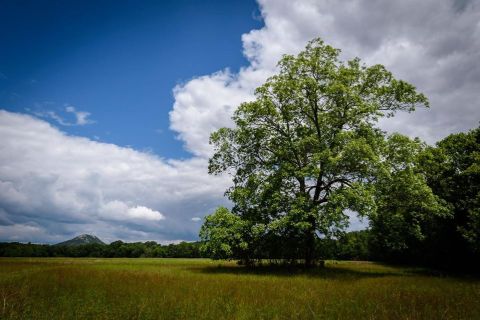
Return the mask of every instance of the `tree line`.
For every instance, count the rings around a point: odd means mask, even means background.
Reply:
[[[200,250],[202,242],[183,242],[176,244],[161,245],[153,241],[143,242],[127,243],[120,241],[116,241],[109,244],[86,244],[71,246],[11,242],[0,243],[0,257],[85,257],[108,258],[211,258],[211,256],[205,253]],[[340,239],[317,239],[316,247],[317,255],[325,259],[358,260],[370,260],[368,236],[370,233],[366,230],[345,233]]]
[[[182,242],[175,244],[162,245],[153,241],[143,242],[127,243],[120,241],[116,241],[109,244],[101,244],[95,243],[70,246],[39,244],[34,244],[30,243],[26,244],[16,242],[8,243],[0,243],[0,256],[5,257],[88,257],[111,258],[119,257],[132,258],[148,257],[169,258],[198,258],[202,256],[200,252],[200,242]]]
[[[203,253],[217,259],[237,259],[246,264],[252,264],[261,259],[288,261],[302,261],[307,267],[328,255],[318,250],[318,245],[342,239],[348,224],[348,211],[369,220],[368,242],[368,258],[386,261],[452,267],[480,267],[480,144],[479,129],[451,135],[433,146],[398,133],[388,134],[379,128],[378,120],[395,116],[399,112],[411,112],[418,108],[429,108],[429,100],[412,85],[396,78],[382,65],[366,66],[357,58],[345,62],[340,60],[340,50],[327,45],[320,39],[313,39],[299,55],[285,55],[278,64],[279,73],[271,77],[255,91],[255,100],[240,104],[232,118],[234,126],[217,130],[209,139],[215,150],[209,161],[209,174],[230,174],[233,184],[225,193],[233,204],[231,210],[221,207],[207,217],[200,231]]]
[[[371,248],[375,259],[407,263],[419,263],[439,267],[476,270],[480,267],[480,127],[464,133],[452,134],[440,141],[434,146],[418,145],[417,150],[412,151],[412,169],[426,182],[426,186],[437,199],[441,207],[422,207],[421,194],[416,186],[404,186],[410,181],[402,181],[402,177],[395,177],[385,193],[385,205],[370,218]],[[442,214],[435,214],[435,210],[441,210]]]

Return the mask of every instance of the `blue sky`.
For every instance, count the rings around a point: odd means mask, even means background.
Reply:
[[[257,4],[253,1],[141,1],[32,1],[3,1],[0,7],[0,108],[16,112],[41,113],[52,111],[69,122],[74,122],[74,114],[65,112],[66,105],[74,106],[76,110],[91,112],[92,124],[80,126],[63,126],[50,117],[45,118],[70,134],[84,136],[141,150],[149,150],[166,158],[182,158],[190,156],[169,128],[168,114],[173,104],[172,90],[176,85],[199,75],[208,74],[228,66],[233,71],[238,71],[239,67],[248,63],[242,53],[241,34],[263,26]]]
[[[381,63],[398,78],[412,83],[429,98],[431,107],[409,114],[401,113],[378,124],[383,130],[417,136],[431,144],[451,133],[465,131],[478,126],[480,115],[479,99],[480,77],[480,0],[404,0],[392,1],[348,0],[343,1],[311,0],[207,1],[94,1],[0,0],[0,241],[60,242],[80,234],[93,234],[107,242],[116,240],[173,242],[182,240],[197,241],[202,219],[221,205],[230,206],[223,193],[231,184],[230,176],[208,176],[207,165],[213,150],[208,142],[211,132],[232,124],[231,117],[238,104],[254,99],[253,90],[277,72],[276,64],[283,54],[295,54],[301,51],[309,40],[318,37],[342,51],[342,59],[358,57],[368,65]],[[355,230],[367,226],[352,215],[349,228]]]

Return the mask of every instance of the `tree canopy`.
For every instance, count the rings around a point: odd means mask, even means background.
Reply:
[[[371,253],[374,258],[396,262],[423,264],[438,267],[461,270],[478,270],[480,264],[480,127],[465,133],[452,134],[440,141],[434,146],[427,146],[418,142],[406,153],[407,159],[402,160],[404,166],[390,175],[391,181],[382,182],[382,188],[377,189],[381,200],[376,214],[370,217],[370,245]],[[403,153],[398,150],[392,150],[397,156]],[[422,181],[427,181],[427,189]],[[420,187],[418,181],[422,182]]]
[[[389,159],[388,150],[396,143],[408,150],[412,143],[410,139],[402,137],[386,139],[386,134],[376,126],[380,118],[394,116],[397,111],[412,111],[419,107],[428,107],[428,100],[409,83],[394,78],[391,72],[381,65],[366,66],[357,58],[344,62],[339,59],[340,50],[327,45],[321,39],[313,39],[299,55],[285,55],[278,64],[279,73],[271,77],[255,91],[256,100],[241,104],[233,114],[234,128],[220,128],[210,136],[215,152],[209,161],[209,172],[213,174],[230,173],[234,184],[226,193],[233,204],[231,221],[235,220],[235,237],[228,239],[236,242],[237,257],[247,260],[269,253],[287,259],[304,259],[306,265],[311,265],[314,259],[315,238],[337,236],[343,232],[348,223],[347,209],[364,216],[374,215],[382,199],[377,195],[381,180],[385,184],[401,177],[392,177],[394,166],[405,167],[401,159]],[[214,252],[223,243],[215,232],[225,232],[220,226],[225,221],[221,219],[207,218],[200,235],[204,243],[205,250]],[[420,202],[425,193],[430,205],[436,200],[424,180],[411,174],[404,183],[415,182],[419,188],[416,192]]]

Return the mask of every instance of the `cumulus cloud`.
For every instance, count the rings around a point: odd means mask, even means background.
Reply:
[[[210,76],[200,77],[192,80],[185,84],[175,87],[174,92],[175,101],[173,109],[170,113],[171,128],[179,133],[179,138],[185,142],[186,148],[196,156],[203,157],[210,155],[209,137],[210,133],[221,127],[231,125],[231,116],[236,107],[241,103],[252,99],[251,90],[247,90],[240,84],[238,79],[227,69],[216,73]]]
[[[235,74],[226,69],[194,79],[176,87],[174,91],[175,103],[170,113],[171,129],[177,132],[187,149],[200,158],[208,158],[212,151],[208,143],[210,133],[220,127],[232,125],[231,118],[233,111],[241,102],[252,100],[254,89],[277,71],[276,64],[283,54],[295,54],[302,50],[310,39],[319,37],[332,46],[342,49],[342,59],[360,58],[367,64],[384,64],[398,78],[411,82],[430,99],[431,108],[419,110],[411,114],[405,113],[381,121],[379,125],[385,130],[419,137],[432,144],[451,133],[465,131],[478,125],[480,117],[480,107],[477,102],[480,83],[480,2],[473,0],[378,1],[360,0],[334,1],[299,0],[258,0],[265,26],[242,35],[244,53],[250,64]],[[365,227],[365,222],[352,217],[350,223],[353,230]]]
[[[208,156],[211,151],[208,145],[208,138],[211,131],[220,127],[231,125],[230,118],[233,111],[240,102],[252,99],[253,90],[265,81],[267,77],[276,72],[276,64],[283,54],[294,54],[303,49],[308,41],[319,36],[332,46],[343,49],[342,59],[359,57],[368,64],[382,63],[398,77],[412,83],[430,98],[431,109],[418,111],[412,114],[403,114],[381,122],[381,126],[388,131],[398,131],[413,136],[418,136],[432,143],[453,132],[464,131],[478,125],[480,110],[477,101],[480,82],[480,7],[479,1],[427,0],[420,2],[411,0],[401,1],[374,1],[358,0],[336,1],[296,0],[260,0],[259,4],[265,24],[263,28],[242,35],[243,48],[249,64],[236,75],[225,70],[206,76],[199,77],[175,88],[175,104],[170,114],[171,128],[177,132],[187,148],[198,156]]]
[[[368,64],[382,63],[398,77],[412,83],[430,98],[432,109],[399,115],[381,122],[382,128],[420,137],[431,143],[453,132],[465,131],[478,125],[480,110],[477,102],[480,82],[480,5],[478,0],[371,1],[367,0],[326,1],[308,0],[259,0],[264,27],[242,35],[243,51],[249,63],[235,74],[226,69],[190,80],[174,88],[175,103],[170,114],[170,126],[194,156],[187,160],[162,159],[153,155],[118,146],[67,135],[43,121],[24,115],[0,111],[0,240],[16,239],[18,233],[23,235],[23,240],[55,241],[60,237],[82,233],[94,233],[108,240],[148,240],[195,239],[200,224],[192,223],[219,205],[228,205],[222,194],[229,184],[228,178],[207,176],[207,160],[212,151],[208,143],[210,133],[220,127],[233,125],[229,117],[241,102],[253,99],[254,89],[276,72],[276,64],[283,54],[297,54],[311,38],[320,37],[333,46],[342,49],[342,59],[359,57]],[[89,114],[67,105],[65,112],[73,114],[76,121],[67,122],[56,113],[47,113],[41,116],[56,120],[60,125],[89,124]],[[352,228],[362,228],[362,221],[352,218]]]
[[[107,219],[118,220],[146,220],[157,221],[165,219],[164,215],[158,211],[149,208],[144,206],[138,206],[130,207],[125,203],[121,201],[117,200],[113,200],[103,205],[100,209],[101,216]]]
[[[184,160],[163,160],[151,154],[79,137],[69,136],[42,120],[25,115],[0,110],[0,219],[0,240],[16,240],[20,234],[24,241],[55,241],[61,236],[65,237],[82,233],[93,233],[109,241],[117,239],[130,240],[166,240],[177,239],[192,240],[196,238],[198,229],[189,222],[192,216],[204,215],[210,212],[220,203],[226,204],[222,194],[229,184],[226,178],[208,176],[205,160],[195,158]]]

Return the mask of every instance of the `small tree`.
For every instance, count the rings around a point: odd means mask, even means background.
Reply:
[[[307,267],[313,263],[315,240],[320,234],[327,237],[340,233],[347,225],[349,220],[344,210],[349,209],[365,215],[375,211],[375,191],[373,182],[384,164],[381,154],[385,134],[375,126],[379,118],[393,116],[396,111],[412,111],[418,106],[429,106],[426,97],[416,91],[412,85],[396,79],[382,65],[364,66],[357,57],[345,63],[339,60],[340,50],[327,46],[321,39],[315,39],[297,56],[285,55],[279,63],[279,74],[268,79],[265,84],[256,89],[256,101],[240,104],[233,117],[235,128],[222,128],[212,134],[211,139],[215,152],[209,163],[209,172],[213,174],[230,173],[233,178],[233,185],[226,193],[234,204],[232,212],[245,225],[246,239],[254,239],[262,236],[266,239],[274,239],[287,250],[286,255],[296,258],[303,258]],[[208,230],[213,227],[208,217],[202,232],[204,241],[213,241]],[[252,245],[249,252],[253,254]]]
[[[200,231],[200,238],[205,241],[201,247],[201,253],[215,259],[228,259],[235,258],[240,259],[246,256],[242,253],[247,250],[248,246],[247,242],[244,241],[243,237],[245,233],[245,222],[238,216],[233,214],[227,209],[223,207],[219,207],[214,213],[206,217]]]

